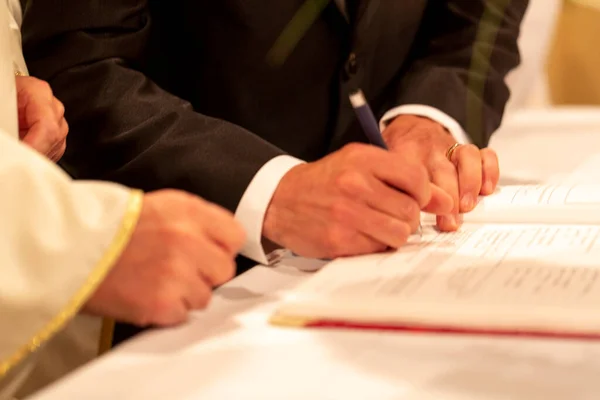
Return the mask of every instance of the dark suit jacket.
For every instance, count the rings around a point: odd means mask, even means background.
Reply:
[[[50,82],[57,97],[64,102],[71,130],[62,166],[76,178],[106,179],[149,190],[167,187],[187,189],[234,211],[249,182],[261,166],[271,158],[287,153],[310,162],[351,141],[365,141],[346,96],[351,88],[361,86],[378,117],[391,108],[403,104],[422,104],[436,107],[461,123],[476,144],[484,145],[498,125],[509,94],[503,77],[518,64],[517,36],[528,0],[354,0],[353,21],[349,24],[332,1],[309,29],[280,68],[266,62],[267,53],[305,0],[28,0],[24,15],[23,35],[25,56],[32,74]]]
[[[107,179],[148,190],[166,187],[184,188],[234,210],[253,175],[268,160],[285,152],[310,162],[350,141],[365,141],[347,99],[348,88],[361,86],[379,117],[390,108],[402,104],[424,104],[438,108],[462,124],[476,144],[484,145],[498,125],[509,94],[504,82],[505,74],[519,63],[516,39],[528,0],[357,0],[356,23],[350,28],[333,2],[310,28],[281,68],[266,63],[266,54],[304,0],[84,0],[29,0],[25,10],[23,30],[25,54],[31,73],[50,82],[57,97],[64,102],[71,130],[62,164],[75,178]],[[351,52],[356,54],[355,62],[347,62]]]

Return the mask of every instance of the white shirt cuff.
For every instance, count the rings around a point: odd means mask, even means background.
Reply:
[[[241,223],[245,230],[247,235],[247,240],[241,252],[242,255],[264,265],[269,265],[269,260],[262,243],[262,231],[264,218],[273,195],[280,181],[287,172],[292,168],[305,162],[289,155],[283,155],[273,158],[260,168],[252,180],[245,191],[235,212],[236,219]]]
[[[383,131],[392,119],[400,115],[415,115],[428,118],[444,126],[452,135],[457,142],[463,144],[471,143],[469,137],[457,121],[438,109],[427,105],[403,105],[392,109],[385,113],[380,122],[380,130]]]

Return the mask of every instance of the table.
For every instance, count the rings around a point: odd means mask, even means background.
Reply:
[[[194,314],[188,324],[177,328],[152,331],[139,336],[32,397],[33,400],[104,399],[232,400],[236,399],[285,400],[391,399],[422,400],[436,399],[453,400],[477,399],[514,400],[596,399],[600,390],[600,342],[523,339],[405,333],[392,333],[316,330],[299,330],[269,326],[266,320],[285,291],[298,285],[323,263],[286,256],[277,267],[257,266],[216,291],[213,301],[207,311]],[[493,142],[498,151],[508,181],[562,181],[569,172],[600,150],[600,110],[576,110],[567,109],[516,114],[507,122]],[[539,151],[539,143],[544,143],[543,151]]]

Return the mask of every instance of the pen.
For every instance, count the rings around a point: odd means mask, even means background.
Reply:
[[[359,89],[349,94],[350,101],[354,109],[360,124],[364,132],[371,144],[383,149],[387,150],[388,148],[379,129],[379,125],[362,91]],[[422,237],[422,227],[420,222],[418,233]]]

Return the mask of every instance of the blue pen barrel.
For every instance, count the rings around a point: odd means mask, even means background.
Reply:
[[[350,95],[350,100],[362,128],[370,143],[383,149],[387,149],[387,146],[381,134],[378,123],[362,92],[360,90]]]

